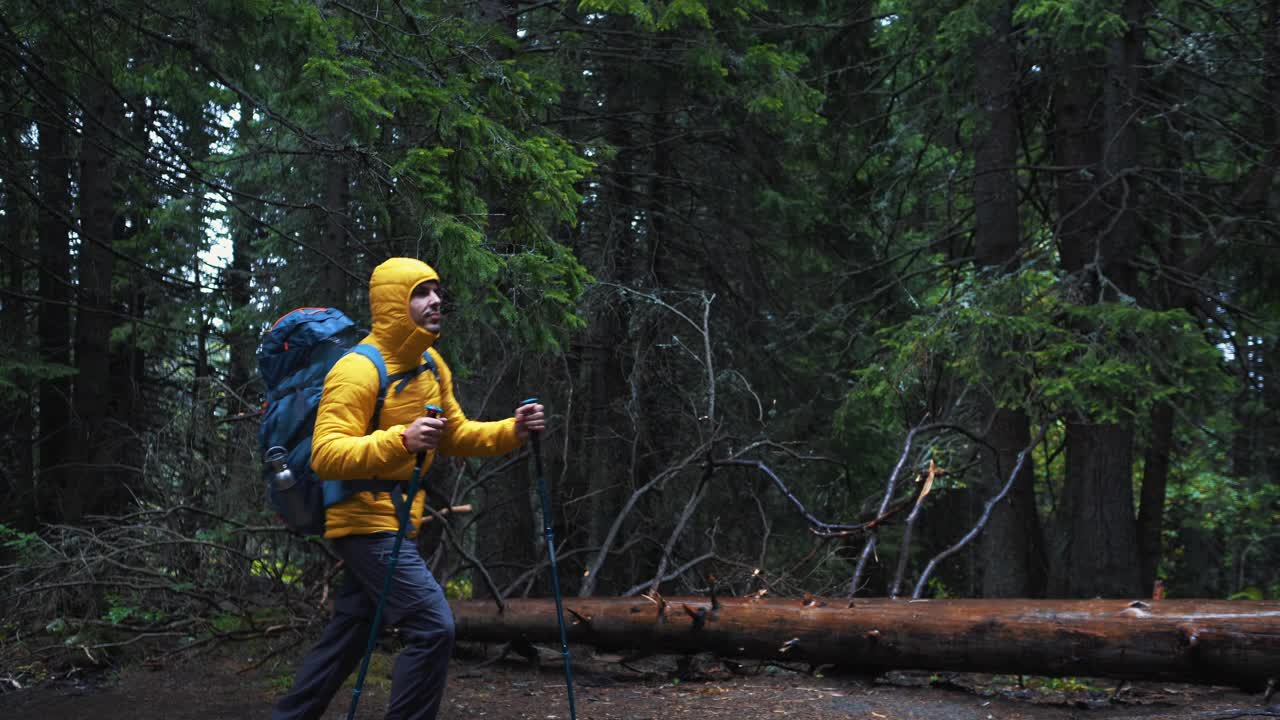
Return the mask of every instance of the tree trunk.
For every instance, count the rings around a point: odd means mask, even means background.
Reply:
[[[990,16],[991,35],[979,42],[976,54],[978,104],[985,127],[975,138],[975,261],[979,268],[1008,271],[1017,258],[1021,244],[1017,179],[1015,171],[1017,146],[1016,63],[1011,41],[1012,5],[1000,0]],[[1042,539],[1035,498],[1033,463],[1027,462],[1016,479],[1006,500],[994,508],[981,542],[983,597],[1035,597],[1043,594],[1045,577]],[[983,468],[989,495],[993,495],[1006,481],[1006,475],[1016,466],[1017,456],[1031,439],[1029,419],[1023,411],[998,407],[988,400],[984,414],[994,416],[986,440],[996,449],[997,458],[990,458]]]
[[[253,259],[261,226],[257,213],[261,211],[261,206],[247,199],[256,197],[260,189],[255,182],[241,181],[237,189],[243,198],[240,202],[242,212],[235,212],[231,223],[232,258],[224,273],[224,286],[231,312],[231,319],[226,335],[226,341],[230,349],[228,380],[231,390],[239,396],[228,409],[233,414],[242,413],[257,405],[250,386],[256,373],[256,329],[251,321],[253,296],[252,291]],[[245,103],[241,103],[241,116],[236,125],[238,142],[245,148],[257,146],[250,141],[253,133],[252,114]]]
[[[1265,410],[1265,421],[1264,445],[1261,449],[1262,458],[1267,469],[1266,480],[1276,486],[1280,486],[1280,338],[1271,338],[1263,349],[1263,371],[1265,378],[1262,397]]]
[[[27,294],[24,261],[34,246],[29,201],[16,184],[30,185],[30,176],[5,175],[3,182],[3,215],[0,219],[0,237],[4,241],[3,274],[0,280],[13,295],[5,297],[0,305],[0,332],[11,341],[9,350],[19,358],[29,358],[32,351],[31,330],[26,320],[27,304],[21,298]],[[0,515],[0,521],[28,531],[35,529],[33,440],[35,435],[34,399],[23,395],[15,394],[0,407],[0,413],[6,420],[2,431],[6,449],[0,469],[0,496],[13,499]],[[19,139],[20,120],[16,114],[6,115],[0,145],[8,168],[28,168],[29,159]],[[22,386],[28,384],[18,377]]]
[[[1017,72],[1011,36],[1012,7],[1006,0],[999,0],[989,19],[991,35],[979,41],[976,51],[976,90],[982,128],[975,136],[974,206],[976,218],[975,260],[980,267],[994,266],[1004,268],[1017,257],[1021,244],[1021,231],[1017,204],[1018,190],[1016,172],[1018,110],[1016,96]]]
[[[71,367],[71,331],[70,312],[71,292],[69,235],[67,222],[70,215],[70,166],[67,147],[63,96],[58,88],[49,87],[45,98],[38,104],[35,120],[39,138],[36,159],[40,207],[38,219],[39,258],[40,262],[38,292],[41,300],[38,323],[40,359],[47,363]],[[70,485],[69,454],[73,449],[70,429],[72,384],[67,376],[43,379],[39,386],[38,487],[38,515],[41,522],[61,521],[60,489]]]
[[[1137,192],[1127,171],[1137,163],[1136,109],[1139,5],[1138,0],[1128,0],[1125,13],[1131,29],[1113,43],[1107,58],[1105,79],[1088,69],[1098,60],[1090,54],[1067,66],[1055,96],[1055,151],[1058,166],[1069,168],[1059,181],[1058,197],[1060,254],[1064,268],[1072,274],[1076,302],[1091,304],[1135,293],[1135,277],[1128,259],[1138,244]],[[1132,424],[1099,423],[1081,416],[1067,424],[1067,471],[1054,554],[1055,565],[1048,593],[1056,597],[1128,596],[1139,593],[1141,577],[1133,502]],[[1095,88],[1106,87],[1100,102]]]
[[[982,537],[980,556],[981,560],[982,597],[1039,597],[1044,595],[1047,578],[1044,539],[1036,503],[1034,464],[1030,457],[1024,463],[1005,500],[994,508]],[[1028,416],[1020,410],[996,409],[991,429],[986,438],[997,450],[999,462],[984,463],[984,471],[991,485],[985,493],[989,496],[995,494],[1016,466],[1018,455],[1031,441],[1031,431]]]
[[[386,208],[385,220],[378,226],[379,236],[370,245],[372,257],[367,261],[370,265],[384,257],[406,256],[419,257],[419,237],[414,230],[410,199],[391,182],[383,182],[380,187],[383,196],[382,203]],[[380,127],[380,152],[397,155],[402,147],[413,147],[422,143],[416,136],[424,131],[399,128],[392,122],[385,122]]]
[[[142,270],[136,267],[117,267],[116,306],[123,315],[117,325],[128,322],[127,340],[115,344],[110,360],[111,400],[114,416],[119,419],[122,430],[118,455],[120,465],[132,474],[127,482],[138,483],[139,475],[147,460],[148,449],[144,441],[149,426],[142,390],[146,383],[146,361],[147,357],[141,323],[147,312],[147,293],[149,285]],[[155,201],[146,191],[132,183],[123,183],[114,236],[118,244],[123,245],[148,229],[148,211]],[[152,110],[144,107],[127,120],[126,130],[137,148],[148,144],[152,117]],[[120,217],[127,214],[128,223],[121,222]]]
[[[612,527],[636,479],[634,450],[638,445],[635,413],[628,412],[628,404],[636,400],[627,381],[630,306],[633,300],[616,292],[596,293],[591,299],[589,329],[581,344],[581,363],[579,385],[586,400],[577,440],[580,444],[580,457],[586,458],[583,495],[587,498],[586,546],[593,549],[590,565],[600,564]],[[637,111],[634,67],[611,68],[603,96],[603,132],[609,144],[621,150],[601,169],[598,210],[588,220],[582,237],[592,243],[579,249],[579,255],[591,273],[602,281],[629,287],[635,286],[637,258],[644,254],[634,226],[638,202],[634,186],[638,157],[632,148],[638,143],[631,125],[621,119]],[[635,579],[603,572],[583,576],[579,595],[619,592]],[[602,435],[601,428],[612,428],[616,431]],[[602,570],[610,564],[604,559]]]
[[[348,169],[342,155],[336,154],[327,159],[325,173],[324,216],[322,250],[325,256],[320,259],[321,264],[315,296],[317,304],[344,307],[347,303],[347,274],[338,263],[347,257],[347,239],[350,198],[350,181]],[[332,142],[339,146],[347,143],[350,130],[350,119],[347,109],[337,108],[331,112],[328,131]]]
[[[1144,470],[1138,519],[1139,548],[1141,568],[1141,592],[1145,595],[1151,595],[1156,578],[1162,551],[1163,512],[1168,481],[1173,439],[1173,407],[1167,403],[1159,403],[1150,413],[1150,435],[1145,455]]]
[[[240,180],[237,189],[241,196],[239,210],[231,216],[231,262],[223,271],[223,284],[230,311],[224,338],[229,349],[227,413],[232,418],[256,411],[260,394],[256,378],[256,335],[252,285],[253,262],[260,225],[258,215],[262,210],[259,204],[249,199],[257,196],[260,190],[257,183],[249,180]],[[235,421],[229,432],[229,479],[236,483],[256,483],[259,473],[253,458],[257,423]],[[242,101],[240,117],[236,125],[237,140],[243,148],[254,147],[252,113]],[[245,496],[245,490],[234,495]],[[248,497],[257,496],[249,492]]]
[[[530,463],[526,461],[483,487],[479,499],[483,509],[476,523],[478,541],[486,550],[486,560],[495,564],[490,573],[499,587],[508,586],[523,574],[521,570],[547,558],[547,544],[543,538],[540,499]],[[516,215],[500,176],[492,174],[485,178],[481,192],[488,215],[485,222],[488,242],[500,252],[528,251],[529,247],[523,246],[524,229],[517,226]],[[490,26],[494,41],[487,44],[485,50],[493,63],[506,63],[516,55],[511,43],[518,43],[517,4],[511,0],[482,0],[474,5],[477,21]],[[563,494],[555,471],[558,441],[553,437],[543,440],[543,458],[546,463],[549,499],[553,507],[553,524],[563,521],[556,498]],[[504,377],[492,379],[500,389],[492,395],[517,401],[523,397],[515,386],[517,378],[509,372]],[[515,591],[522,594],[546,580],[546,572],[536,574]],[[554,532],[561,542],[567,536],[562,527],[554,527]]]
[[[1235,374],[1240,381],[1240,391],[1231,400],[1231,410],[1234,422],[1234,427],[1230,440],[1230,449],[1228,471],[1232,476],[1239,478],[1248,478],[1254,473],[1255,465],[1254,461],[1255,447],[1259,442],[1259,409],[1255,403],[1259,390],[1249,377],[1254,371],[1251,367],[1250,357],[1235,357],[1231,364]]]
[[[1067,481],[1061,498],[1061,511],[1065,514],[1066,530],[1059,539],[1059,565],[1053,574],[1049,591],[1052,597],[1128,597],[1140,594],[1140,568],[1132,486],[1133,450],[1132,426],[1125,424],[1094,424],[1074,422],[1067,425],[1066,471]]]
[[[79,195],[81,240],[77,261],[79,279],[75,339],[77,373],[74,388],[74,436],[77,464],[73,484],[65,488],[62,502],[67,522],[75,522],[85,514],[103,514],[121,511],[130,499],[118,461],[119,440],[125,434],[111,411],[110,341],[113,324],[112,285],[114,262],[112,247],[116,230],[117,196],[115,185],[115,160],[111,150],[122,119],[122,108],[105,82],[86,75],[81,84],[85,100],[84,131],[81,143]]]
[[[1176,600],[1168,601],[1090,600],[1038,601],[1016,600],[824,600],[667,598],[656,604],[646,599],[620,598],[573,599],[564,602],[570,641],[606,648],[670,653],[708,651],[727,656],[838,665],[877,672],[904,669],[1069,676],[1093,676],[1230,685],[1258,689],[1280,673],[1280,602]],[[483,601],[456,601],[452,605],[459,640],[493,642],[522,639],[532,642],[559,642],[554,600],[509,600],[504,612]]]

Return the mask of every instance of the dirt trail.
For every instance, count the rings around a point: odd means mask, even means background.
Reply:
[[[1116,684],[1105,681],[1029,679],[1025,688],[1008,676],[896,674],[871,682],[863,678],[820,676],[772,666],[751,667],[746,674],[732,674],[721,664],[707,661],[693,679],[675,680],[676,657],[651,658],[628,666],[591,660],[587,649],[575,677],[577,716],[583,720],[712,720],[789,717],[823,720],[856,718],[870,720],[1038,720],[1160,718],[1205,720],[1232,717],[1280,717],[1280,709],[1262,710],[1261,697],[1223,688],[1144,683],[1127,686],[1113,699]],[[272,701],[288,683],[294,657],[282,657],[246,672],[256,659],[229,652],[154,669],[138,668],[115,672],[79,673],[32,688],[0,694],[0,719],[9,720],[196,720],[269,718]],[[440,719],[486,718],[494,720],[560,720],[569,718],[563,676],[554,664],[538,670],[525,665],[456,660]],[[361,702],[358,718],[381,718],[387,697],[390,656],[378,655]],[[337,695],[325,720],[345,719],[350,689]]]

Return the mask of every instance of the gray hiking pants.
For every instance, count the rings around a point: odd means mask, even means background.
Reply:
[[[321,637],[300,666],[291,690],[275,705],[272,720],[314,720],[321,717],[333,696],[362,659],[395,537],[392,533],[343,537],[332,541],[335,550],[345,563],[345,579],[335,602],[334,614]],[[454,621],[443,591],[432,576],[412,539],[404,540],[383,613],[384,622],[397,627],[406,646],[394,664],[387,720],[435,720],[443,694],[454,637]]]

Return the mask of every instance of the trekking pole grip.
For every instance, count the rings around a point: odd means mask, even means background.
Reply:
[[[542,472],[542,463],[540,441],[541,431],[531,431],[529,433],[534,455],[536,470],[540,476]],[[524,406],[532,404],[540,404],[538,397],[529,397],[521,402],[519,406]]]
[[[425,417],[432,418],[438,418],[443,416],[443,409],[436,405],[428,403],[424,407],[424,411]],[[416,462],[419,467],[425,462],[426,450],[418,453],[416,458]]]

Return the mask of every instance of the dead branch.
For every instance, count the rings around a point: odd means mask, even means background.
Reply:
[[[972,529],[955,544],[940,553],[930,560],[917,582],[912,594],[912,598],[920,598],[928,579],[941,561],[958,551],[979,534],[988,522],[995,505],[1002,501],[1012,487],[1027,459],[1054,423],[1055,419],[1051,418],[1044,422],[1038,435],[1020,452],[1014,468],[1007,481],[997,494],[986,502],[982,514]]]
[[[498,608],[500,613],[505,609],[504,597],[498,589],[487,569],[480,561],[467,551],[464,545],[459,541],[442,512],[424,504],[424,509],[429,512],[431,517],[437,519],[444,530],[444,534],[451,544],[471,567],[479,573]],[[469,511],[471,506],[465,506]]]
[[[684,470],[700,456],[709,451],[711,444],[707,443],[698,447],[675,464],[654,475],[647,483],[633,491],[631,495],[615,517],[603,542],[584,574],[584,579],[580,588],[579,597],[589,597],[593,594],[599,573],[608,557],[610,549],[615,542],[625,520],[641,498],[664,481]]]
[[[888,478],[878,514],[883,515],[887,510],[896,486],[897,479],[901,473],[909,455],[916,435],[922,432],[930,430],[934,426],[920,425],[910,429],[904,443],[903,449],[898,462]],[[877,538],[873,532],[868,537],[861,552],[853,575],[848,586],[847,595],[851,598],[856,594],[861,585],[861,580],[866,568],[867,563],[875,549]]]
[[[948,474],[946,470],[936,467],[935,461],[930,459],[929,468],[912,510],[907,519],[904,529],[898,566],[892,586],[889,593],[890,598],[897,597],[905,571],[907,560],[910,554],[910,542],[914,526],[918,518],[924,499],[930,492],[936,477]]]
[[[650,592],[657,592],[665,574],[675,544],[683,532],[694,512],[705,496],[708,485],[714,470],[714,465],[708,463],[698,484],[682,512],[665,545],[655,574],[650,584]]]

